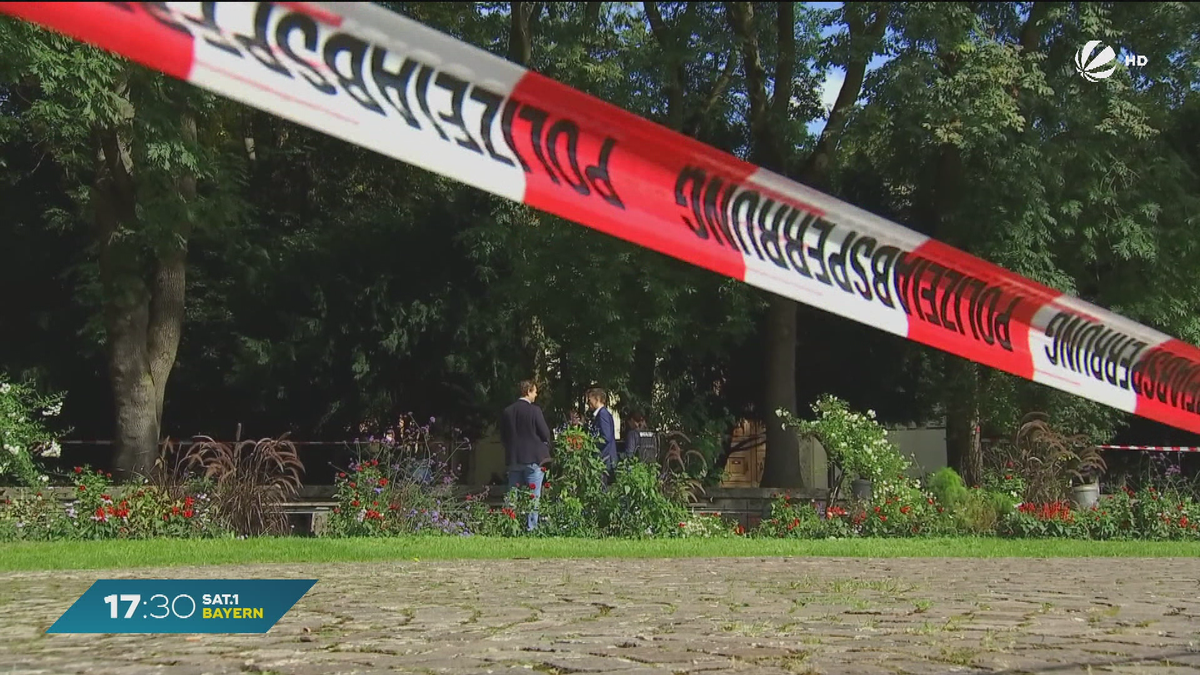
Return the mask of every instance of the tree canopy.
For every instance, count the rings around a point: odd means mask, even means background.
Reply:
[[[1128,416],[764,293],[223,99],[27,23],[0,17],[0,249],[9,252],[0,277],[8,292],[0,309],[0,370],[69,393],[62,414],[80,437],[116,439],[119,469],[144,470],[161,436],[226,435],[240,422],[255,436],[289,431],[300,438],[349,438],[408,413],[445,419],[475,435],[490,425],[520,379],[537,377],[551,418],[562,419],[589,385],[604,386],[658,425],[720,440],[744,417],[769,421],[778,407],[799,414],[822,393],[835,394],[899,423],[946,418],[952,457],[969,478],[980,448],[972,432],[1007,435],[1024,413],[1037,410],[1098,439],[1111,439],[1130,423]],[[1190,3],[855,3],[829,10],[802,3],[384,3],[389,8],[709,144],[799,180],[1033,279],[1194,343],[1200,342],[1200,227],[1200,7]],[[1074,51],[1087,39],[1101,39],[1150,58],[1097,84],[1074,71]],[[795,486],[800,475],[787,434],[770,431],[766,485]],[[1138,423],[1139,442],[1183,438],[1169,429]]]

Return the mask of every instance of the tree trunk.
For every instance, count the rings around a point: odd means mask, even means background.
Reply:
[[[535,14],[540,12],[542,3],[518,2],[510,2],[510,11],[509,60],[523,66],[529,66],[532,59],[532,32],[531,19]]]
[[[967,486],[976,486],[982,483],[983,465],[982,450],[979,438],[979,373],[977,364],[953,355],[944,355],[944,404],[946,412],[946,434],[947,464],[957,470]]]
[[[147,282],[143,244],[136,236],[122,236],[121,230],[137,230],[136,193],[127,143],[116,130],[108,130],[97,133],[99,166],[92,192],[93,212],[98,231],[100,275],[104,294],[104,317],[110,377],[115,406],[115,471],[123,480],[148,475],[156,459],[165,399],[165,389],[177,353],[184,315],[186,246],[191,224],[179,222],[176,241],[153,260],[153,273]],[[177,184],[184,199],[195,199],[195,178],[183,175]],[[195,119],[188,116],[183,121],[183,139],[190,144],[196,143]]]
[[[782,419],[776,415],[776,411],[782,409],[793,415],[797,413],[796,386],[796,354],[797,326],[795,301],[773,294],[768,300],[769,304],[765,324],[766,341],[765,358],[766,375],[765,394],[766,448],[761,486],[772,488],[802,488],[803,480],[797,433],[783,427]]]
[[[766,428],[766,451],[761,487],[801,487],[803,483],[798,440],[794,433],[785,429],[777,411],[796,414],[796,306],[792,300],[769,293],[767,298],[768,308],[763,327],[765,340],[764,363],[765,372],[762,415]],[[751,160],[769,170],[783,172],[785,164],[780,134],[793,89],[792,60],[784,55],[794,53],[794,6],[790,3],[778,3],[777,25],[781,39],[772,100],[766,93],[767,73],[762,61],[758,37],[754,29],[754,7],[751,2],[727,3],[727,12],[731,27],[739,40],[750,105]],[[779,117],[780,108],[785,115]]]
[[[727,3],[727,13],[733,30],[740,42],[749,98],[753,162],[781,174],[787,164],[783,149],[790,102],[794,89],[795,42],[794,37],[794,3],[777,3],[777,42],[779,56],[775,65],[773,93],[769,102],[766,93],[766,74],[753,25],[753,3]],[[797,304],[791,300],[771,293],[765,323],[765,383],[763,400],[766,431],[766,453],[761,486],[766,487],[802,487],[803,483],[798,441],[794,433],[784,429],[776,411],[782,410],[794,415],[797,411],[796,388]],[[827,176],[838,140],[844,128],[847,111],[858,98],[865,75],[866,65],[886,25],[883,13],[857,5],[847,9],[852,55],[847,65],[847,73],[835,105],[813,153],[805,164],[802,181],[818,186]]]
[[[658,354],[653,342],[653,335],[649,329],[643,328],[634,348],[632,371],[630,381],[630,391],[633,405],[649,420],[651,416],[654,398],[656,367],[658,358]]]

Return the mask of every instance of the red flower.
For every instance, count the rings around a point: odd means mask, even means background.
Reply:
[[[102,494],[101,497],[102,501],[112,501],[112,499],[110,495],[106,494]]]
[[[357,487],[355,482],[350,482],[349,485],[350,488],[355,489]]]
[[[95,517],[102,522],[106,520],[106,516],[105,512],[103,508],[97,508],[95,512]]]
[[[680,528],[684,528],[686,525],[686,523],[682,522],[678,523],[678,525]]]
[[[359,501],[357,500],[353,500],[351,503],[352,506],[357,507],[359,506]]]
[[[86,490],[86,486],[84,485],[79,485],[77,489],[81,492]]]
[[[169,515],[164,513],[162,517],[162,518],[164,521],[168,521],[169,519]]]
[[[74,468],[74,473],[79,474],[83,473],[83,468],[78,466],[77,466],[75,467]]]
[[[531,483],[528,484],[528,488],[531,490],[536,490],[536,484],[531,482]]]
[[[190,496],[187,496],[184,501],[185,508],[186,507],[192,507],[194,504],[194,498]]]
[[[879,509],[881,508],[877,506],[873,508],[875,513],[879,513],[881,509]]]
[[[185,509],[182,514],[184,518],[189,519],[193,517],[195,512],[191,509]]]
[[[346,474],[343,472],[339,472],[338,475],[338,477],[343,479],[346,478]]]
[[[172,514],[177,515],[180,513],[180,507],[178,506],[172,506]]]
[[[886,522],[887,520],[887,516],[882,514],[880,514],[880,518],[881,522]]]
[[[911,507],[907,505],[906,505],[900,508],[902,514],[906,514],[910,512],[911,511]]]
[[[112,476],[111,472],[109,472],[105,474],[106,477],[111,479],[112,477]]]
[[[1008,481],[1012,480],[1014,478],[1010,475],[1005,475],[1005,480]]]
[[[379,504],[379,502],[378,501],[374,501],[372,502],[373,506],[378,506]]]
[[[935,501],[933,498],[928,498],[927,501],[929,505],[933,505]]]
[[[1185,529],[1188,525],[1188,520],[1186,516],[1182,516],[1179,521],[1179,526],[1181,527],[1185,527]]]
[[[333,510],[334,513],[340,513],[340,507],[334,507]]]
[[[387,486],[389,482],[387,478],[380,478],[378,481],[378,485],[381,487]]]
[[[466,494],[466,501],[472,501],[473,499],[473,495],[468,494],[467,496]]]
[[[399,509],[399,505],[395,503],[393,503],[389,505],[389,510],[395,511]]]

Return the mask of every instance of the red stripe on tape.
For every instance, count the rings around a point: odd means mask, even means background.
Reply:
[[[1029,336],[1034,314],[1061,294],[944,244],[930,239],[908,256],[915,264],[909,278],[914,280],[898,290],[909,307],[909,338],[1027,379],[1033,379],[1034,365],[1029,349]]]
[[[153,3],[111,2],[8,2],[0,4],[0,11],[43,25],[98,47],[119,53],[135,61],[180,79],[188,79],[192,67],[193,43],[190,31],[154,7]]]
[[[291,10],[305,14],[320,22],[333,27],[340,27],[343,21],[342,17],[325,10],[310,3],[302,2],[279,2],[278,5]]]
[[[1196,431],[1200,425],[1200,350],[1178,340],[1171,340],[1146,353],[1131,373],[1132,386],[1137,393],[1136,414],[1161,421],[1170,425]]]
[[[509,139],[526,169],[525,204],[739,280],[745,280],[745,263],[740,251],[720,243],[714,235],[701,240],[689,224],[690,204],[687,191],[682,206],[676,194],[681,175],[688,163],[721,173],[727,180],[744,181],[758,168],[536,73],[527,73],[518,84],[504,113],[503,123],[513,136]]]

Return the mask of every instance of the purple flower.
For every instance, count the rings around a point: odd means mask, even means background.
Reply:
[[[431,416],[428,423],[431,425],[435,423],[436,422],[436,418],[432,416]]]
[[[375,493],[378,494],[382,493],[383,489],[381,487],[377,487],[373,489]]]

